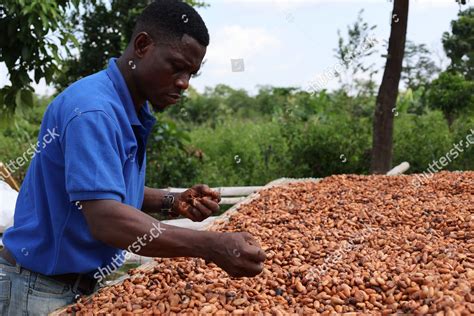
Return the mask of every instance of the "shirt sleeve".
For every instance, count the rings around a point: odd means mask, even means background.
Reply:
[[[92,111],[83,113],[75,117],[68,123],[63,140],[63,145],[65,160],[65,176],[66,190],[69,195],[70,202],[89,200],[112,199],[121,202],[125,199],[126,192],[122,164],[120,157],[120,135],[116,124],[104,111]]]

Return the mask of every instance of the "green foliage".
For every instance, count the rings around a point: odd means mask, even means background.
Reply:
[[[171,108],[169,113],[173,118],[184,122],[188,124],[201,124],[205,123],[215,125],[220,121],[222,117],[231,114],[227,97],[238,91],[224,85],[217,85],[214,89],[207,88],[203,95],[197,93],[192,87],[187,91],[184,98],[176,106]]]
[[[450,170],[474,170],[474,115],[465,115],[456,121],[451,128],[452,130],[452,144],[459,144],[462,140],[464,147],[460,153],[459,158],[453,161],[450,166],[449,165]]]
[[[192,186],[192,179],[196,178],[198,161],[192,151],[188,150],[184,142],[190,140],[189,136],[183,129],[179,128],[173,120],[160,116],[156,125],[148,142],[147,151],[147,185],[153,187],[183,186]]]
[[[0,131],[0,161],[6,164],[12,162],[20,168],[14,170],[13,176],[20,181],[24,178],[29,162],[29,160],[26,165],[18,166],[15,162],[17,158],[23,156],[30,146],[36,144],[42,118],[47,105],[51,99],[47,98],[43,98],[39,99],[35,97],[34,101],[37,106],[26,109],[21,116],[17,115],[12,123]]]
[[[274,179],[275,175],[284,176],[291,174],[291,170],[288,159],[292,156],[288,154],[288,146],[281,137],[281,126],[273,122],[264,122],[236,121],[229,118],[225,122],[215,128],[203,127],[195,129],[191,134],[192,144],[201,150],[204,156],[200,166],[198,175],[194,182],[207,183],[212,186],[253,185],[262,185]]]
[[[394,138],[394,153],[393,160],[395,165],[405,161],[409,161],[411,165],[410,172],[421,172],[426,170],[432,161],[444,155],[449,149],[451,145],[451,135],[445,120],[443,119],[442,112],[435,111],[419,116],[411,114],[402,113],[395,119]]]
[[[450,69],[454,70],[465,75],[467,79],[474,80],[474,7],[471,7],[463,11],[459,12],[459,18],[451,22],[451,33],[445,32],[442,39],[444,48],[447,55],[451,60]]]
[[[206,183],[212,186],[261,185],[280,177],[324,177],[332,174],[347,173],[368,174],[369,170],[373,105],[374,96],[350,96],[343,91],[328,93],[324,91],[314,95],[293,89],[272,88],[268,87],[262,88],[256,96],[249,96],[242,91],[221,86],[208,90],[205,95],[190,91],[187,102],[219,104],[218,112],[209,112],[205,117],[193,112],[183,117],[179,105],[157,116],[159,121],[148,141],[147,150],[147,185],[154,187],[188,187],[198,183]],[[474,113],[463,110],[464,115],[455,120],[450,129],[440,110],[430,110],[422,107],[423,91],[408,91],[400,94],[396,107],[394,143],[394,163],[411,162],[410,172],[424,172],[433,160],[437,160],[453,149],[452,145],[467,137],[474,125]],[[0,133],[0,161],[7,162],[21,156],[31,144],[36,142],[40,122],[48,100],[38,100],[42,106],[30,109],[10,127]],[[474,144],[459,154],[458,158],[447,166],[448,170],[474,170]],[[27,165],[13,174],[19,181],[23,180]],[[194,115],[201,120],[199,124],[188,117]],[[192,110],[189,104],[185,103],[184,108]],[[273,97],[275,105],[269,108]]]
[[[68,10],[72,10],[79,5],[79,0],[61,0],[53,1],[33,0],[29,1],[21,0],[5,0],[0,5],[0,53],[0,62],[5,62],[8,71],[11,84],[0,89],[0,116],[4,121],[13,116],[16,107],[33,106],[33,90],[31,86],[32,81],[27,72],[32,71],[35,82],[38,83],[40,79],[44,78],[47,84],[52,82],[53,75],[58,69],[58,64],[61,59],[58,47],[63,46],[69,52],[66,44],[71,41],[76,42],[75,38],[72,34],[70,25],[67,20]]]
[[[470,111],[474,110],[474,81],[466,80],[461,74],[453,72],[447,71],[442,73],[441,73],[439,77],[431,83],[428,93],[427,99],[431,107],[442,111],[450,126],[451,126],[456,116],[459,115],[467,110]]]
[[[346,173],[356,173],[361,174],[368,173],[370,153],[370,138],[371,126],[367,119],[351,119],[344,115],[334,115],[323,120],[321,119],[312,121],[304,125],[298,124],[288,128],[295,128],[297,137],[293,137],[291,144],[291,153],[298,153],[292,156],[292,165],[299,169],[295,176],[301,177],[306,176],[321,177],[333,174]]]
[[[401,76],[401,80],[405,82],[406,87],[415,90],[425,86],[431,81],[435,74],[439,73],[441,69],[438,68],[431,57],[432,54],[425,44],[417,44],[408,40],[405,46],[405,52]]]

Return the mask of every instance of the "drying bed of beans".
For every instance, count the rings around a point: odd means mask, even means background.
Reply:
[[[101,290],[91,298],[81,300],[66,311],[84,315],[102,314],[127,315],[189,314],[238,315],[338,314],[355,315],[376,314],[380,315],[401,314],[474,315],[474,172],[440,172],[417,188],[412,184],[415,176],[373,176],[341,175],[328,177],[319,182],[302,182],[263,190],[256,199],[244,205],[225,223],[217,224],[211,229],[221,231],[246,231],[255,236],[266,252],[267,258],[263,272],[255,278],[232,279],[218,267],[196,258],[156,259],[156,266],[146,273],[138,269],[130,270],[131,278],[122,283]]]

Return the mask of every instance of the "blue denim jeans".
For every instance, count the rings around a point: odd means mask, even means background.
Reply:
[[[47,315],[51,312],[59,308],[74,302],[77,292],[72,290],[70,286],[42,275],[17,266],[13,266],[2,258],[0,256],[0,315],[16,316],[19,315]]]

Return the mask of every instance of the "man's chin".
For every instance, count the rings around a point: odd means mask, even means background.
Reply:
[[[150,102],[154,110],[159,112],[163,111],[170,106],[174,104],[178,103],[179,99],[178,99],[168,96],[161,99],[157,102]]]
[[[151,103],[150,101],[150,103],[152,107],[155,112],[161,112],[165,110],[165,109],[171,105],[171,104],[166,103],[162,102],[158,104],[159,103]]]

